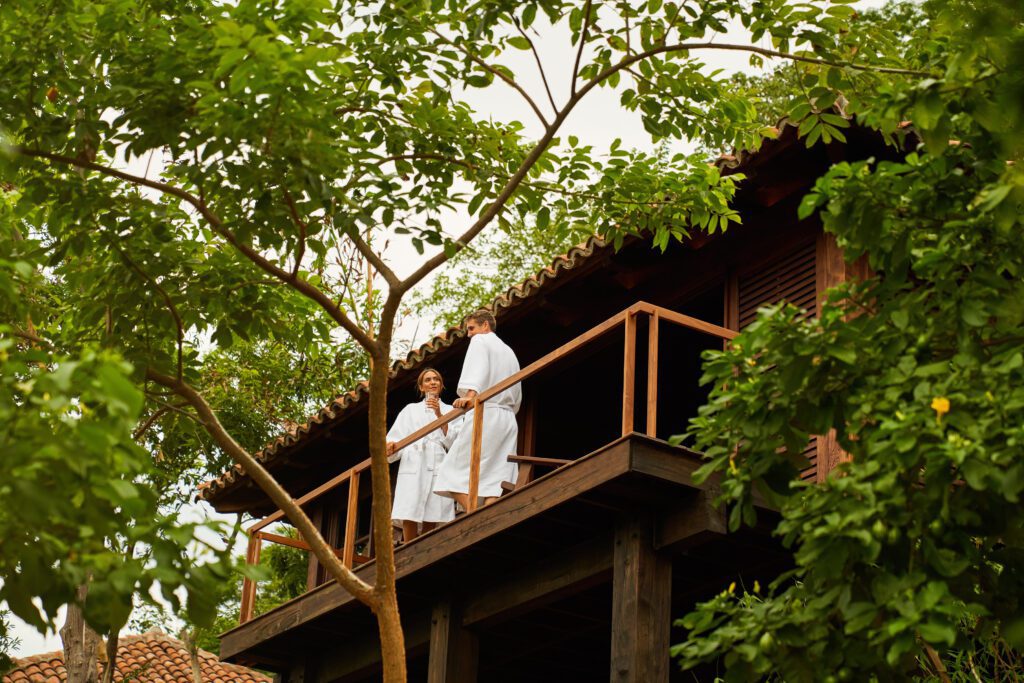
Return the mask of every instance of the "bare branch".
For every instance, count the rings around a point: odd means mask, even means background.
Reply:
[[[587,0],[585,6],[584,15],[584,19],[581,31],[580,41],[572,73],[571,86],[571,97],[576,96],[576,86],[582,54],[585,44],[590,21],[590,17],[592,5],[591,0]]]
[[[299,232],[299,242],[295,259],[295,263],[291,275],[292,280],[297,279],[301,264],[305,253],[307,232],[308,228],[306,223],[300,219],[294,200],[289,192],[285,187],[284,192],[285,199],[289,209],[292,220]]]
[[[541,60],[533,42],[521,25],[518,19],[513,14],[512,18],[515,26],[521,35],[528,43],[536,63],[550,103],[557,116],[558,107],[554,100]]]
[[[178,198],[193,206],[213,229],[259,268],[290,286],[319,305],[325,312],[367,350],[376,350],[376,342],[352,320],[323,292],[302,278],[293,278],[289,272],[270,261],[251,246],[240,241],[209,208],[204,200],[187,191],[169,184],[144,178],[93,162],[23,147],[15,147],[15,151],[22,156],[45,159],[57,163],[95,171],[107,176],[115,177],[130,183],[147,187]]]
[[[203,396],[185,382],[148,367],[146,374],[147,379],[172,390],[188,402],[199,415],[199,420],[210,435],[224,452],[243,468],[244,473],[262,489],[276,506],[283,512],[310,546],[313,553],[340,585],[362,603],[376,610],[380,602],[373,588],[362,580],[339,560],[305,512],[267,470],[227,432]]]
[[[170,313],[176,326],[177,344],[177,378],[181,380],[183,373],[183,357],[184,327],[182,319],[175,305],[167,292],[156,280],[146,273],[121,249],[115,246],[120,256],[136,274],[155,289],[164,301],[165,305]]]
[[[172,406],[166,406],[166,405],[154,411],[133,433],[132,436],[133,440],[137,441],[164,415],[172,411]],[[179,408],[186,404],[178,404]]]
[[[461,45],[444,36],[432,29],[427,29],[440,40],[455,48],[464,54],[472,61],[490,73],[494,75],[514,89],[525,99],[541,122],[546,130],[549,126],[549,123],[531,96],[513,79],[504,73],[490,65]]]
[[[400,284],[400,280],[390,267],[377,255],[366,241],[357,233],[354,231],[347,235],[352,241],[359,253],[383,276],[390,287],[394,287]]]
[[[17,327],[12,326],[10,332],[13,336],[18,337],[35,344],[52,348],[52,343],[45,339],[30,331],[27,331]]]
[[[901,75],[937,77],[937,74],[917,70],[861,64],[850,61],[835,61],[795,54],[749,45],[707,42],[700,43],[682,43],[671,45],[664,45],[639,53],[634,54],[607,68],[591,80],[587,85],[598,84],[605,80],[611,75],[635,63],[659,54],[704,49],[748,52],[770,57],[805,63],[843,68],[850,68],[861,71]]]

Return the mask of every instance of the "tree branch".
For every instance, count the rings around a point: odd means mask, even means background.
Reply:
[[[295,265],[290,275],[293,280],[297,278],[306,248],[307,224],[300,219],[295,203],[289,191],[285,187],[284,192],[285,199],[289,209],[291,217],[299,232],[299,242],[295,259]]]
[[[917,70],[861,64],[850,61],[836,61],[783,52],[756,46],[724,43],[703,42],[699,43],[683,43],[660,46],[625,58],[594,77],[590,83],[601,83],[609,76],[637,62],[659,54],[683,51],[706,49],[747,52],[769,57],[805,63],[889,74],[938,77],[937,74]]]
[[[586,40],[590,19],[591,8],[592,6],[591,0],[586,0],[585,9],[584,21],[581,29],[580,42],[575,61],[572,73],[571,86],[571,97],[575,97],[576,93],[576,86],[580,64]]]
[[[181,380],[183,373],[183,357],[184,327],[182,319],[175,305],[167,292],[156,280],[146,273],[128,256],[126,252],[115,246],[119,254],[122,258],[136,274],[155,289],[164,301],[166,306],[172,317],[176,327],[177,341],[177,378]]]
[[[292,278],[289,272],[273,263],[252,247],[240,241],[209,208],[204,200],[187,191],[169,184],[144,178],[93,162],[18,146],[14,148],[17,153],[26,157],[46,159],[53,162],[90,170],[134,184],[144,186],[178,198],[194,207],[213,229],[259,268],[290,286],[319,305],[330,317],[344,329],[362,346],[368,350],[374,349],[376,345],[373,339],[354,322],[323,292],[302,278]]]
[[[547,95],[554,112],[557,114],[558,108],[554,100],[541,60],[533,42],[525,31],[516,17],[512,16],[513,23],[518,31],[527,42],[533,55],[541,77]]]
[[[525,99],[541,122],[546,130],[549,126],[549,123],[533,99],[515,80],[493,67],[461,45],[449,39],[432,29],[427,29],[440,40],[460,51],[469,59],[490,73],[494,75],[514,89]]]
[[[13,336],[18,337],[35,344],[52,348],[52,343],[32,332],[24,330],[18,327],[12,326],[10,332]]]
[[[379,601],[372,587],[364,582],[339,560],[310,519],[292,497],[249,452],[242,448],[225,429],[203,396],[184,381],[164,374],[147,367],[146,378],[172,390],[188,402],[198,414],[200,422],[222,450],[241,466],[245,474],[261,488],[301,534],[317,558],[345,590],[371,609],[376,611]]]
[[[159,419],[164,415],[174,409],[172,406],[165,405],[155,411],[133,432],[132,436],[133,440],[138,441],[152,426]],[[178,404],[178,408],[186,404]]]

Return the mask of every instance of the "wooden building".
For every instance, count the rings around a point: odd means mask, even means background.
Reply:
[[[699,454],[668,444],[668,437],[682,432],[708,393],[699,383],[702,350],[718,347],[753,320],[759,307],[785,299],[814,314],[821,291],[852,274],[833,241],[822,233],[817,219],[797,220],[797,204],[813,182],[836,160],[892,156],[875,136],[852,127],[846,143],[805,147],[789,126],[759,150],[721,161],[723,173],[744,172],[736,202],[744,224],[712,238],[698,237],[660,252],[638,238],[617,251],[594,238],[493,302],[500,336],[515,350],[523,366],[523,406],[519,413],[521,476],[496,503],[474,511],[396,550],[397,582],[412,681],[448,682],[549,681],[691,681],[669,661],[669,645],[684,638],[672,621],[733,582],[767,581],[787,566],[788,557],[764,528],[727,533],[722,511],[714,506],[715,481],[696,486],[690,477],[701,461]],[[245,586],[242,624],[222,636],[221,656],[229,661],[277,671],[287,683],[370,681],[380,679],[376,626],[371,613],[331,581],[311,556],[306,594],[266,613],[251,618],[253,585]],[[301,427],[267,447],[258,457],[311,513],[329,541],[372,584],[365,386],[336,400]],[[449,330],[394,365],[389,401],[395,412],[413,399],[417,370],[429,363],[455,384],[468,340],[460,330]],[[204,487],[202,497],[221,512],[245,511],[264,520],[253,527],[249,559],[256,559],[263,541],[291,542],[268,531],[281,515],[248,479],[234,469]],[[827,438],[816,437],[808,444],[808,480],[824,478],[839,454]]]

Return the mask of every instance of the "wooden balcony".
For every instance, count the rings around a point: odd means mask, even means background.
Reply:
[[[600,338],[622,333],[621,423],[616,439],[564,464],[552,452],[555,468],[542,474],[525,458],[527,475],[493,504],[476,509],[395,550],[397,586],[409,652],[410,680],[449,681],[539,679],[590,679],[598,672],[615,680],[670,680],[667,646],[673,617],[681,616],[694,600],[721,589],[724,575],[768,579],[786,562],[769,536],[756,529],[727,535],[722,511],[714,508],[715,479],[695,486],[691,476],[701,463],[699,454],[657,438],[659,405],[660,336],[667,324],[707,337],[709,347],[722,344],[736,334],[727,329],[640,302],[529,365],[518,374],[480,394],[479,402],[539,373],[554,372]],[[283,672],[288,680],[348,681],[373,680],[378,667],[374,616],[334,582],[328,582],[263,615],[251,616],[255,586],[247,581],[243,597],[243,624],[221,636],[221,658]],[[376,567],[369,552],[359,546],[358,504],[360,475],[370,467],[367,460],[302,496],[305,505],[340,487],[349,489],[343,545],[337,552],[363,580],[372,584]],[[250,528],[250,561],[258,561],[260,544],[272,540],[303,548],[303,542],[265,533],[266,527],[283,516],[276,512]],[[405,446],[457,416],[450,413],[402,442]],[[569,666],[560,653],[575,647],[584,655]],[[548,635],[537,639],[537,618]],[[588,429],[587,425],[564,425],[564,429]],[[568,391],[565,400],[582,400]],[[558,414],[532,418],[557,420]],[[486,411],[474,411],[477,422]]]

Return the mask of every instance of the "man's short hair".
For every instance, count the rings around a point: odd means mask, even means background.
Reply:
[[[484,309],[480,309],[467,316],[467,320],[471,320],[479,324],[487,323],[492,331],[496,331],[496,321],[494,315],[488,310]]]

